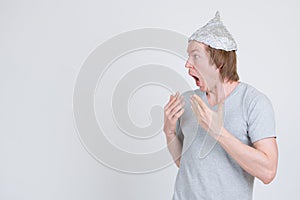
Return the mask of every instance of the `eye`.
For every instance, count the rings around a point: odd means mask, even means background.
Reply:
[[[195,54],[192,56],[196,59],[200,58],[199,57],[199,55]]]

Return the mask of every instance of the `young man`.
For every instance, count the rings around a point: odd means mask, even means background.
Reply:
[[[186,92],[182,95],[178,93],[170,96],[170,100],[165,107],[164,131],[166,136],[169,150],[179,168],[176,180],[173,200],[199,200],[203,199],[222,200],[245,200],[252,199],[254,177],[260,179],[263,183],[268,184],[274,179],[277,168],[278,155],[275,131],[275,125],[274,112],[270,101],[265,95],[253,87],[240,81],[236,69],[236,43],[220,19],[218,11],[215,17],[204,26],[196,31],[189,39],[187,51],[189,56],[185,66],[188,70],[189,75],[193,77],[199,89]],[[195,122],[198,127],[195,129]]]

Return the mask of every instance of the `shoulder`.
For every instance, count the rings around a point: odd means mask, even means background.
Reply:
[[[247,83],[241,83],[244,85],[243,92],[243,104],[247,114],[250,114],[251,111],[256,110],[260,110],[260,111],[264,109],[272,109],[272,104],[270,100],[267,96],[266,94],[265,94],[261,91],[251,85]]]
[[[250,102],[250,103],[254,101],[269,101],[269,98],[261,91],[251,85],[247,83],[242,83],[244,86],[244,96],[245,100],[251,101]]]

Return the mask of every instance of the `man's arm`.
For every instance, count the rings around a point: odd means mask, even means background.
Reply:
[[[166,136],[167,140],[168,149],[174,161],[178,168],[180,165],[180,160],[182,149],[182,145],[179,139],[176,135],[176,124],[181,115],[184,113],[184,97],[182,96],[177,92],[175,95],[170,95],[170,99],[166,106],[164,108],[164,127],[163,129]]]
[[[278,154],[276,139],[272,137],[259,140],[253,143],[253,147],[247,145],[243,143],[223,127],[223,119],[222,115],[223,111],[223,102],[219,104],[217,112],[213,111],[209,108],[206,105],[197,95],[193,95],[191,99],[192,105],[192,109],[196,116],[200,125],[212,136],[214,137],[229,155],[246,171],[250,174],[256,177],[266,184],[270,183],[274,179],[277,170]]]
[[[172,156],[173,159],[178,168],[180,167],[180,161],[182,150],[182,145],[179,139],[177,137],[175,132],[174,134],[166,135],[167,142],[168,148],[169,151]]]
[[[253,147],[247,146],[249,145],[244,144],[230,133],[224,128],[222,128],[220,136],[217,139],[219,143],[230,156],[246,171],[250,174],[256,177],[261,180],[265,184],[270,183],[274,178],[276,174],[277,168],[278,158],[278,154],[277,143],[275,138],[266,138],[258,141],[253,144]]]

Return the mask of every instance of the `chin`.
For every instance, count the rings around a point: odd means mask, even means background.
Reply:
[[[204,86],[198,86],[199,88],[202,92],[206,92],[207,90],[208,89]]]

